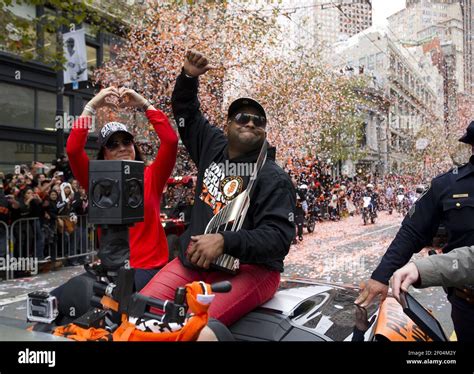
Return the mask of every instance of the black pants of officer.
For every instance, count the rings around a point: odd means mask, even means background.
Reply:
[[[298,238],[302,238],[303,236],[304,217],[303,215],[296,215],[295,218],[295,222],[297,229],[297,234]]]
[[[459,342],[474,342],[474,304],[471,304],[464,300],[454,295],[450,295],[448,298],[450,302],[452,307],[451,316],[454,326],[455,331]]]

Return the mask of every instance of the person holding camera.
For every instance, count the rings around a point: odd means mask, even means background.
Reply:
[[[37,218],[26,222],[16,226],[14,231],[14,235],[17,242],[21,240],[20,246],[14,246],[23,250],[20,252],[15,253],[15,256],[20,257],[35,257],[40,261],[44,259],[44,237],[41,228],[40,220],[43,213],[42,202],[41,198],[35,193],[33,189],[29,187],[25,187],[19,194],[18,205],[13,207],[12,212],[12,222],[22,218]],[[28,251],[26,254],[24,250]]]
[[[3,175],[1,175],[0,184],[0,222],[7,224],[9,223],[10,215],[10,211],[12,207],[11,197],[7,197],[4,192],[4,188]],[[7,253],[6,227],[2,224],[0,224],[0,258],[4,258]]]
[[[70,180],[73,176],[73,175],[68,159],[69,158],[65,155],[60,155],[60,157],[52,162],[53,168],[51,171],[52,172],[54,176],[62,176],[64,180],[65,181],[66,181]]]

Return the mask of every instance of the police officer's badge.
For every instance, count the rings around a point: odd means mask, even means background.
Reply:
[[[416,204],[423,198],[423,196],[427,194],[431,187],[431,185],[428,189],[427,187],[424,192],[422,192],[410,209],[408,213],[410,218],[412,217],[415,212],[416,208]]]

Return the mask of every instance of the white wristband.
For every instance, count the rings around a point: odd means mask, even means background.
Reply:
[[[89,112],[94,116],[96,115],[96,110],[91,106],[87,104],[86,104],[84,108],[84,110],[88,111]]]

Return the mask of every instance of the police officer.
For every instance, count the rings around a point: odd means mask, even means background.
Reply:
[[[376,214],[378,207],[378,202],[379,198],[378,193],[374,190],[374,186],[372,183],[368,183],[370,184],[367,184],[366,189],[363,195],[365,197],[369,197],[371,198],[371,202],[372,208],[375,212]]]
[[[426,246],[430,244],[440,224],[445,225],[448,237],[447,243],[443,249],[445,253],[455,248],[474,245],[474,121],[469,125],[465,134],[459,141],[471,145],[473,153],[468,163],[438,176],[432,180],[431,186],[412,207],[406,216],[398,233],[386,252],[356,301],[359,306],[366,307],[371,303],[377,295],[381,295],[383,301],[387,295],[389,280],[394,272],[408,262],[414,253],[418,252]],[[474,293],[471,287],[467,286],[460,289],[451,287],[448,292],[448,299],[452,305],[452,311],[451,315],[456,333],[459,341],[474,341]]]
[[[305,218],[308,209],[308,205],[306,200],[308,188],[306,184],[302,184],[297,188],[296,193],[297,201],[296,199],[295,214],[295,222],[297,230],[297,235],[300,242],[303,241],[303,230]],[[293,244],[297,243],[295,237]]]

